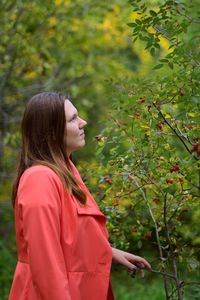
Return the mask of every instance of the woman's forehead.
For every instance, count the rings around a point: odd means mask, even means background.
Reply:
[[[72,115],[77,114],[77,110],[73,104],[72,104],[70,100],[66,99],[64,104],[65,110],[65,114],[67,119],[71,117]]]

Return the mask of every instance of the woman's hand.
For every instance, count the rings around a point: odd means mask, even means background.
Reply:
[[[114,248],[112,248],[112,255],[113,261],[117,262],[123,265],[128,268],[128,270],[130,273],[132,277],[134,277],[138,268],[140,271],[142,279],[144,276],[144,269],[146,268],[151,269],[151,265],[143,258],[127,252]]]

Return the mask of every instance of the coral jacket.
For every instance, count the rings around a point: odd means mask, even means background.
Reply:
[[[15,208],[15,219],[16,235],[18,254],[18,260],[10,293],[9,300],[112,300],[114,299],[110,279],[110,273],[112,258],[112,250],[108,240],[108,233],[106,227],[106,221],[105,217],[98,207],[95,201],[85,186],[75,166],[71,163],[76,178],[87,195],[87,203],[86,207],[79,203],[69,191],[65,190],[61,181],[57,175],[49,168],[41,165],[31,167],[25,171],[21,177],[19,185]]]

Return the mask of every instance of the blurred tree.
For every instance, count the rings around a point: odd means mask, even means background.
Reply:
[[[123,19],[129,13],[122,1],[110,1],[109,5],[93,1],[42,1],[3,1],[0,4],[1,45],[0,50],[0,76],[1,80],[0,91],[0,164],[1,168],[0,175],[2,181],[9,179],[12,174],[17,159],[20,142],[19,125],[25,102],[34,94],[42,91],[57,90],[71,95],[73,100],[80,110],[80,114],[88,120],[89,128],[88,133],[89,147],[79,155],[89,160],[93,149],[92,138],[98,130],[98,121],[103,113],[105,106],[109,105],[107,98],[109,93],[109,88],[105,84],[105,78],[109,78],[115,73],[131,74],[134,69],[133,61],[137,62],[138,58],[128,37],[129,30]],[[8,192],[7,188],[1,199]]]
[[[106,122],[106,128],[98,138],[100,160],[103,164],[99,168],[99,186],[93,188],[99,198],[100,204],[107,215],[112,242],[116,246],[130,249],[131,244],[134,248],[149,247],[150,243],[157,246],[157,252],[152,259],[156,268],[155,272],[162,275],[167,299],[183,299],[184,288],[191,284],[199,286],[197,275],[199,271],[199,240],[197,231],[199,210],[200,188],[200,147],[199,124],[200,117],[199,60],[200,56],[199,47],[200,40],[199,31],[200,18],[195,3],[190,4],[182,1],[160,1],[148,2],[139,0],[130,2],[135,13],[134,18],[129,24],[133,31],[134,42],[140,40],[140,46],[148,50],[155,60],[152,72],[145,74],[138,72],[138,80],[134,77],[120,78],[115,76],[108,83],[113,92],[112,101],[113,105]],[[189,271],[194,272],[195,282],[188,282]],[[163,38],[168,48],[167,52],[162,50]],[[93,177],[97,172],[97,167],[95,163]]]

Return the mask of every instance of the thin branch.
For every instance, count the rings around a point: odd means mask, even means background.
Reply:
[[[159,271],[152,269],[147,269],[147,271],[149,271],[153,273],[160,274],[160,275],[168,277],[173,279],[174,280],[175,280],[175,276],[172,274],[165,272]]]
[[[153,106],[158,110],[166,124],[167,124],[174,133],[181,141],[188,152],[191,156],[191,152],[190,150],[183,139],[171,125],[168,121],[164,116],[160,109],[157,107],[155,103],[153,103]],[[196,157],[192,156],[195,160],[198,160]]]
[[[138,187],[147,205],[149,212],[154,224],[156,231],[156,236],[159,250],[160,256],[161,259],[165,258],[163,257],[162,248],[160,242],[160,238],[159,236],[157,223],[151,208],[151,206],[150,206],[146,196],[143,189],[140,186],[135,178],[132,179],[132,180],[134,184]]]
[[[181,283],[185,286],[186,285],[200,285],[200,282],[190,281],[192,282],[184,282],[184,281]]]
[[[164,192],[157,184],[152,178],[150,175],[149,176],[146,170],[144,170],[146,176],[153,185],[160,191],[163,196],[165,196],[165,193]]]
[[[183,298],[182,288],[178,277],[177,263],[176,259],[172,245],[172,244],[169,231],[169,227],[167,221],[167,194],[164,199],[163,212],[164,212],[163,216],[163,220],[165,227],[166,240],[167,240],[169,247],[169,252],[171,257],[173,269],[174,271],[174,279],[176,284],[176,288],[178,297],[179,300],[182,300]]]

